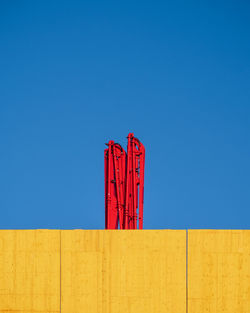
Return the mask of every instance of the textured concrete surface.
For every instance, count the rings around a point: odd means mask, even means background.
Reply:
[[[49,313],[60,312],[60,231],[48,230],[0,230],[0,313],[11,313],[47,312]]]
[[[250,313],[250,230],[188,230],[188,313],[199,313],[203,312],[220,313]]]
[[[83,313],[153,313],[162,313],[250,313],[250,230],[191,230],[187,232],[182,230],[138,230],[134,231],[76,230],[0,230],[0,313]]]
[[[186,283],[185,279],[186,267],[186,232],[170,230],[149,230],[127,231],[80,230],[72,231],[62,231],[61,263],[62,267],[62,313],[94,312],[111,313],[145,313],[160,312],[182,313],[186,312]]]

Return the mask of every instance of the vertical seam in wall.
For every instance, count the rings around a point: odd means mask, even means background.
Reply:
[[[61,313],[61,229],[60,231],[60,313]]]
[[[188,228],[186,231],[186,313],[188,313]]]

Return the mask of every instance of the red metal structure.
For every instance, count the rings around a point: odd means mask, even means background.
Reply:
[[[125,187],[126,153],[122,147],[118,144],[111,140],[108,144],[108,149],[105,149],[104,154],[104,163],[105,185],[105,229],[118,229],[118,221],[119,219],[120,228],[123,229],[124,219],[124,209],[125,205],[124,201]]]
[[[120,144],[116,143],[112,140],[107,144],[108,148],[104,152],[104,165],[105,187],[105,228],[108,229],[132,229],[143,229],[143,207],[144,185],[145,150],[144,146],[131,132],[128,136],[127,154]]]

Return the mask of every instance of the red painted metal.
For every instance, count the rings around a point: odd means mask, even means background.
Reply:
[[[120,228],[123,229],[124,219],[124,210],[125,202],[124,204],[125,184],[126,155],[126,153],[123,148],[118,144],[111,140],[108,144],[108,148],[104,152],[104,156],[105,186],[105,229],[117,229],[119,221]]]
[[[131,133],[128,136],[127,154],[121,146],[113,141],[109,141],[108,147],[104,152],[105,200],[105,228],[108,229],[120,229],[143,229],[143,207],[144,185],[145,152],[145,149],[142,143]]]
[[[134,137],[133,133],[128,134],[127,159],[127,164],[126,187],[126,192],[125,211],[128,212],[128,229],[143,229],[143,206],[144,184],[144,178],[145,156],[145,149],[142,143],[138,139]],[[139,220],[139,225],[137,224]]]

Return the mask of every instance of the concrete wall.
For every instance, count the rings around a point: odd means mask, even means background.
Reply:
[[[31,312],[48,313],[141,313],[208,313],[250,313],[250,230],[235,231],[207,230],[191,230],[187,232],[182,230],[149,230],[127,231],[81,230],[1,230],[0,235],[0,313],[27,313]]]
[[[234,313],[250,313],[250,230],[231,230],[188,230],[188,312],[193,313],[207,312]]]
[[[27,230],[23,231],[1,230],[0,233],[0,313],[7,313],[49,312],[51,313],[60,312],[60,232],[52,230]]]

